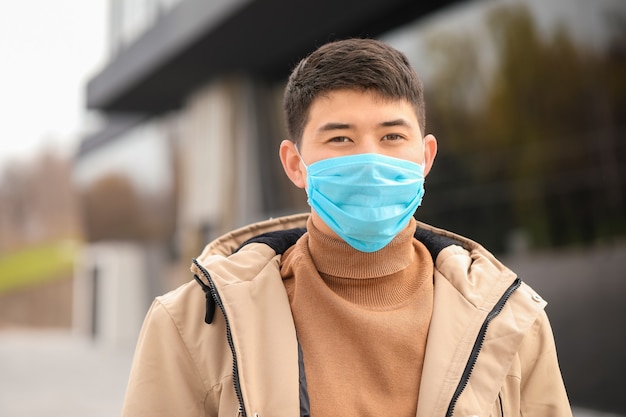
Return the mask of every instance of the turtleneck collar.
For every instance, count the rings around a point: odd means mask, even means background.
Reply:
[[[415,248],[413,244],[413,236],[417,227],[415,219],[412,218],[406,228],[399,234],[386,246],[378,251],[370,253],[360,252],[339,238],[328,236],[315,227],[310,217],[307,226],[309,236],[308,243],[311,258],[320,274],[340,278],[360,279],[375,278],[391,275],[403,270],[415,260]]]

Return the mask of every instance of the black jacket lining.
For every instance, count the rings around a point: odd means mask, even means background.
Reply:
[[[306,232],[306,228],[292,228],[294,229],[289,229],[269,232],[256,236],[242,243],[235,251],[236,252],[245,246],[252,243],[262,243],[269,246],[278,254],[284,254],[285,251],[295,244],[298,239]]]
[[[437,234],[429,230],[418,227],[414,235],[415,238],[424,244],[431,254],[433,261],[435,261],[440,252],[447,247],[454,245],[463,246],[462,243],[456,240],[449,237]]]
[[[283,254],[306,232],[306,228],[295,228],[269,232],[254,237],[244,242],[241,246],[237,248],[235,252],[239,251],[243,247],[251,243],[262,243],[269,246],[278,254]],[[437,234],[426,229],[417,228],[414,237],[425,245],[431,254],[434,261],[441,251],[445,248],[452,245],[456,245],[463,246],[460,242],[451,238]]]

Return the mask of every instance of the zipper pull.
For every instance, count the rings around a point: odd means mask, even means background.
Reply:
[[[210,324],[212,323],[214,317],[215,309],[216,305],[210,290],[206,292],[205,291],[206,304],[205,319],[205,323]]]
[[[205,294],[206,304],[205,316],[204,320],[206,324],[211,324],[213,320],[215,311],[216,304],[212,294],[211,287],[203,282],[195,273],[194,278],[198,283],[201,287]]]

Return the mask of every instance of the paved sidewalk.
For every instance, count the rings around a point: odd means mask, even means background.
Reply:
[[[97,346],[92,341],[72,335],[69,331],[55,330],[0,330],[0,416],[7,417],[100,417],[119,416],[120,412],[132,357],[132,348],[125,351],[116,351]]]
[[[67,331],[53,330],[0,330],[0,417],[119,417],[132,357],[132,349],[115,350],[98,346],[91,341],[76,336]],[[574,417],[621,417],[613,415],[586,410],[574,409]]]

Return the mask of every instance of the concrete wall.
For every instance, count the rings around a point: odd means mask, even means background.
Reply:
[[[91,336],[101,344],[115,348],[132,348],[136,341],[142,323],[153,297],[163,292],[163,269],[158,266],[164,265],[164,259],[157,248],[138,244],[123,242],[107,242],[88,245],[75,271],[73,309],[73,330],[77,333]]]

